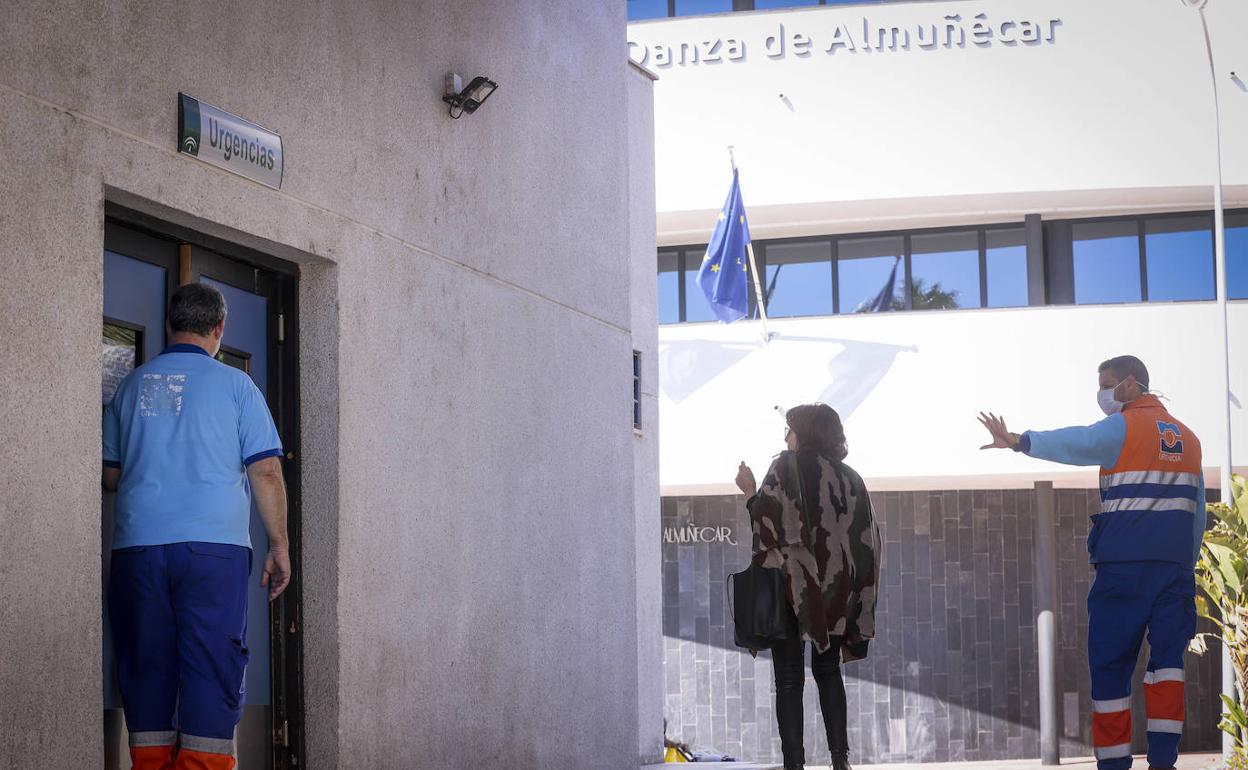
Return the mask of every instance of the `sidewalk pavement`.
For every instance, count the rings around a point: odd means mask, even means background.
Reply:
[[[866,765],[854,764],[855,770],[1049,770],[1050,766],[1043,766],[1037,759],[980,762],[936,763],[917,763]],[[1222,767],[1221,753],[1181,754],[1175,770],[1212,770]],[[700,767],[715,768],[722,770],[782,770],[780,764],[721,763],[697,763]],[[1094,759],[1087,757],[1077,758],[1063,758],[1060,767],[1075,770],[1095,770],[1096,764]],[[1133,770],[1147,770],[1148,766],[1146,758],[1140,755],[1135,758]],[[645,765],[641,770],[660,770],[676,767],[670,764]],[[823,765],[806,764],[807,770],[823,770]]]

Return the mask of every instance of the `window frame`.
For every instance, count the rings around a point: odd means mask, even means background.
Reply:
[[[1069,269],[1069,275],[1063,276],[1069,281],[1071,289],[1071,302],[1048,302],[1047,304],[1061,305],[1098,306],[1204,302],[1216,301],[1218,294],[1216,259],[1215,215],[1211,209],[1190,211],[1173,211],[1086,218],[1071,218],[1048,220],[1044,224],[1060,228],[1061,238],[1065,243],[1061,245],[1070,255],[1069,265],[1053,264],[1050,259],[1051,254],[1048,244],[1052,237],[1046,232],[1046,273],[1050,264],[1057,270]],[[1139,267],[1140,300],[1136,302],[1107,303],[1091,302],[1082,303],[1075,301],[1075,283],[1073,245],[1075,241],[1073,234],[1075,225],[1093,225],[1119,223],[1130,222],[1135,225],[1137,240],[1137,255]],[[1149,298],[1148,284],[1147,223],[1175,219],[1196,219],[1206,219],[1210,239],[1210,251],[1209,256],[1213,277],[1211,297],[1203,298],[1171,300],[1153,300]],[[1226,215],[1248,213],[1248,209],[1234,209],[1225,211]]]
[[[1040,219],[1038,248],[1031,247],[1030,217],[1016,221],[879,231],[860,231],[821,235],[792,236],[756,240],[753,245],[761,281],[767,274],[768,263],[767,250],[770,245],[817,242],[828,242],[831,264],[832,316],[841,315],[840,280],[840,241],[874,238],[902,237],[904,270],[903,286],[905,309],[897,312],[916,312],[912,306],[912,236],[976,231],[979,256],[979,308],[957,308],[961,310],[996,310],[1051,306],[1107,306],[1174,303],[1211,302],[1217,299],[1216,240],[1213,236],[1214,212],[1208,209],[1196,210],[1152,212],[1098,217]],[[1136,228],[1141,300],[1121,303],[1079,303],[1075,301],[1073,239],[1074,225],[1132,222]],[[1150,300],[1148,290],[1147,223],[1173,219],[1206,219],[1211,237],[1210,260],[1214,276],[1212,297],[1199,299]],[[990,232],[1015,230],[1023,232],[1029,271],[1024,277],[1028,290],[1028,303],[997,308],[989,304],[988,243]],[[678,270],[679,324],[688,323],[688,294],[684,277],[690,265],[690,254],[699,263],[706,249],[706,243],[656,246],[656,268],[658,251],[675,252]],[[1043,300],[1036,301],[1036,279],[1030,271],[1033,259],[1039,264],[1043,282]],[[758,316],[751,276],[748,319]],[[1248,215],[1248,208],[1226,209],[1226,218]],[[1227,302],[1247,302],[1248,298],[1230,298],[1228,275]],[[828,317],[798,315],[785,318],[805,318]]]

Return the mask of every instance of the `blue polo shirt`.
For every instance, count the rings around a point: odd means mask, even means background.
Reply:
[[[103,458],[105,465],[122,469],[116,501],[114,548],[196,541],[249,546],[250,492],[245,468],[263,458],[282,455],[281,441],[262,393],[246,373],[219,362],[195,345],[172,345],[152,361],[137,368],[122,381],[103,415]]]

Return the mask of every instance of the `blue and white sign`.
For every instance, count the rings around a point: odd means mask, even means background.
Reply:
[[[279,135],[256,124],[183,93],[179,93],[179,128],[178,151],[210,164],[276,189],[280,189],[283,175],[282,141]]]

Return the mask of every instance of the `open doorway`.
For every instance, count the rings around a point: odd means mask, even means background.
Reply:
[[[289,494],[288,528],[290,537],[292,576],[289,588],[272,604],[259,584],[259,571],[268,543],[264,528],[253,510],[251,536],[255,557],[249,587],[248,643],[250,658],[246,674],[244,712],[235,737],[240,768],[283,770],[304,765],[302,667],[302,547],[300,477],[297,311],[298,269],[293,264],[153,220],[142,214],[109,205],[106,209],[102,333],[102,404],[107,404],[121,379],[134,368],[160,354],[165,344],[165,311],[169,295],[181,284],[198,281],[213,285],[225,295],[228,307],[226,330],[218,360],[247,372],[266,398],[286,451],[283,463]],[[105,493],[101,512],[103,652],[103,720],[106,769],[128,770],[127,738],[116,682],[104,590],[108,580],[112,536],[113,496]]]

